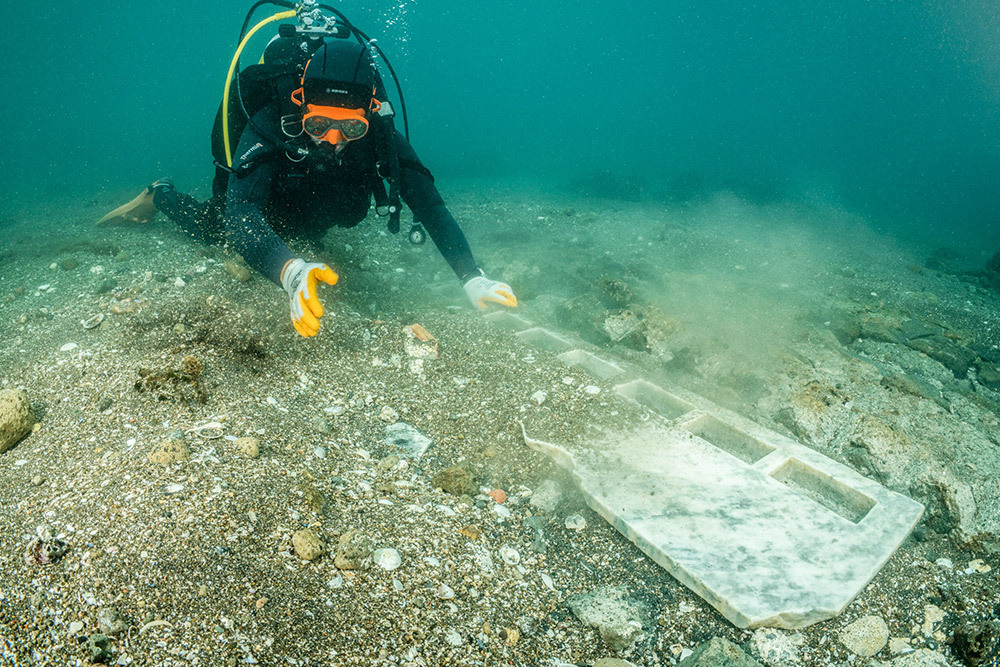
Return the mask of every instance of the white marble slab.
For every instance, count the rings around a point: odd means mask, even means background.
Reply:
[[[863,589],[910,532],[924,510],[921,505],[860,476],[848,468],[792,442],[763,443],[753,456],[737,457],[684,428],[716,417],[698,410],[677,423],[658,421],[581,446],[560,446],[525,436],[526,443],[573,472],[590,506],[644,552],[740,628],[765,626],[797,629],[836,616]],[[742,460],[763,454],[752,463]]]
[[[557,352],[564,363],[586,370],[602,380],[617,376],[637,378],[614,387],[619,396],[642,404],[660,416],[641,426],[622,424],[622,430],[594,442],[553,444],[524,434],[525,442],[573,473],[589,505],[644,552],[739,627],[801,628],[837,616],[863,589],[905,539],[923,514],[923,506],[792,440],[682,389],[660,386],[642,378],[642,371],[586,349],[573,338],[533,325],[527,318],[506,314],[492,318],[497,325],[511,329],[525,343]]]

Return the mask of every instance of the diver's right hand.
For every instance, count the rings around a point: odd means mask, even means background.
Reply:
[[[317,284],[321,282],[331,285],[337,284],[338,276],[328,265],[317,263],[308,263],[299,257],[288,262],[281,272],[281,284],[290,298],[290,311],[291,319],[296,330],[302,337],[310,337],[316,335],[320,329],[319,319],[325,312],[317,294]]]

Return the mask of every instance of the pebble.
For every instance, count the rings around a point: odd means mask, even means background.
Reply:
[[[547,398],[547,392],[539,390],[533,393],[530,398],[531,402],[537,406],[541,406]]]
[[[164,487],[164,491],[167,495],[171,495],[179,493],[184,490],[184,485],[175,483],[173,484],[169,484]]]
[[[436,588],[435,595],[440,599],[448,600],[455,598],[455,593],[453,589],[446,584],[442,583]]]
[[[600,388],[594,385],[587,385],[584,389],[585,393],[592,395],[596,395],[602,392]]]
[[[935,562],[936,565],[941,568],[947,570],[952,570],[954,566],[952,561],[947,558],[938,558]]]
[[[383,569],[389,571],[395,570],[400,566],[402,561],[401,556],[397,550],[392,548],[382,548],[374,551],[373,556],[376,564]]]
[[[379,414],[379,418],[384,421],[388,423],[394,423],[398,421],[399,417],[398,412],[389,406],[383,406]]]
[[[174,285],[177,287],[185,287],[186,283],[182,278],[178,276],[174,281]]]
[[[319,557],[324,551],[324,546],[318,535],[312,529],[303,529],[294,533],[292,537],[292,543],[296,554],[304,560],[311,561]]]
[[[490,497],[497,503],[502,504],[506,501],[507,495],[505,491],[501,489],[495,489],[486,494]]]
[[[587,525],[586,519],[579,514],[572,514],[565,519],[565,526],[567,529],[581,531],[585,529]]]
[[[32,477],[31,481],[32,485],[37,486],[39,486],[43,484],[44,480],[40,475],[36,475]]]
[[[449,644],[453,646],[458,647],[463,645],[464,641],[461,635],[454,629],[450,629],[446,634],[445,639]]]
[[[80,634],[84,627],[84,623],[77,621],[70,623],[68,633],[71,637]]]
[[[255,459],[259,457],[261,441],[257,438],[253,437],[242,437],[234,441],[233,444],[237,451],[248,458]]]
[[[60,349],[61,352],[68,352],[77,349],[78,344],[70,342],[72,343],[67,343],[61,346]]]

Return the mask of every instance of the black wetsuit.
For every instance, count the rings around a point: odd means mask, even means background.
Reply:
[[[262,137],[248,123],[233,153],[234,172],[216,184],[212,199],[202,203],[171,188],[154,190],[154,204],[189,234],[209,242],[224,243],[243,256],[250,266],[280,285],[282,266],[295,257],[277,233],[318,239],[332,226],[351,227],[362,221],[369,212],[376,166],[375,143],[371,133],[350,143],[336,156],[331,145],[311,146],[309,155],[302,162],[292,162],[282,149]],[[396,132],[395,138],[400,164],[399,182],[401,198],[411,209],[462,282],[480,274],[464,234],[442,200],[429,171],[422,165],[407,140]],[[278,129],[279,113],[274,105],[254,114],[254,126]],[[252,169],[239,169],[241,164],[252,161]]]

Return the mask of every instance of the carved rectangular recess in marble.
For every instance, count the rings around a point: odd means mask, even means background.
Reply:
[[[618,365],[604,360],[584,350],[574,349],[558,355],[558,358],[569,366],[582,368],[598,378],[605,379],[613,377],[622,373],[624,371]]]
[[[792,457],[770,475],[794,491],[810,499],[851,522],[857,524],[868,514],[875,505],[875,501],[868,496],[834,479],[830,476]]]
[[[517,315],[504,311],[497,311],[483,316],[492,323],[510,330],[521,330],[534,326],[531,322]]]
[[[571,342],[541,327],[533,327],[519,332],[514,335],[524,342],[539,348],[551,351],[562,351],[573,347]]]
[[[682,425],[686,430],[733,456],[748,464],[754,464],[775,450],[774,446],[765,443],[708,414],[702,414],[694,420]]]
[[[669,419],[673,419],[695,409],[693,405],[682,399],[645,380],[639,379],[614,387],[617,393],[638,403]]]

